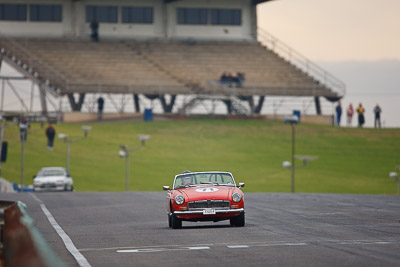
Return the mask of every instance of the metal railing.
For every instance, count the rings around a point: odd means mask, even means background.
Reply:
[[[58,82],[63,86],[65,86],[67,82],[66,76],[64,74],[57,71],[50,67],[41,59],[37,56],[32,53],[29,49],[25,47],[18,42],[10,38],[0,35],[0,45],[5,49],[8,56],[11,56],[11,60],[16,62],[19,66],[18,61],[22,61],[21,62],[23,68],[23,64],[26,64],[26,70],[32,69],[32,76],[36,71],[43,78],[48,79],[50,83],[54,78]]]
[[[257,30],[258,40],[260,43],[286,60],[290,63],[297,67],[307,74],[320,82],[321,84],[337,93],[339,97],[343,97],[346,92],[346,87],[345,83],[325,70],[323,68],[312,62],[307,58],[268,32],[263,29],[259,28]]]

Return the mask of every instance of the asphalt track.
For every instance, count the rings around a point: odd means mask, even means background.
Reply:
[[[45,206],[72,241],[78,250],[92,266],[267,266],[400,266],[400,197],[391,196],[309,194],[277,194],[249,193],[245,194],[246,226],[239,228],[229,226],[229,221],[196,223],[184,222],[182,229],[173,230],[168,227],[165,206],[165,192],[151,192],[92,193],[87,192],[61,193],[30,193],[0,194],[0,200],[20,200],[28,206],[27,210],[36,222],[36,226],[56,252],[70,266],[78,266],[77,261],[66,248],[61,238],[50,224],[40,204]]]

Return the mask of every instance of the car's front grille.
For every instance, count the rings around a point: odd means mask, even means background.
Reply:
[[[54,183],[47,183],[46,184],[42,184],[41,183],[40,188],[55,188],[58,186]]]
[[[200,201],[196,201],[190,202],[188,204],[189,211],[191,209],[196,209],[215,208],[222,208],[220,209],[229,208],[230,206],[230,201],[224,200],[204,200]]]

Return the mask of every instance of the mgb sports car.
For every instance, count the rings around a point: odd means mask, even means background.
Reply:
[[[233,175],[228,172],[213,171],[209,172],[193,172],[185,171],[184,173],[176,175],[174,180],[172,189],[168,186],[163,186],[163,190],[168,191],[166,207],[167,205],[169,228],[178,229],[182,227],[182,221],[211,221],[215,222],[225,220],[230,220],[230,225],[241,227],[245,225],[244,195],[240,188],[245,186],[243,182],[236,185]]]

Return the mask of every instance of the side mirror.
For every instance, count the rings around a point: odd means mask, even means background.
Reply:
[[[31,177],[34,178],[32,179],[36,178],[36,175],[35,175]]]
[[[239,188],[241,188],[245,187],[245,183],[239,183]]]
[[[165,191],[169,191],[170,190],[170,186],[163,186],[163,190]]]

